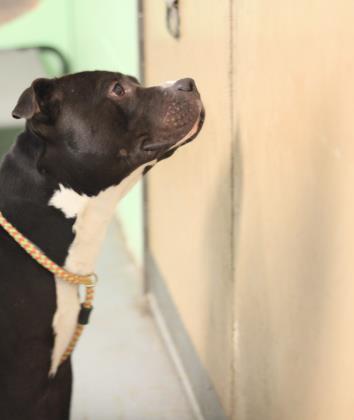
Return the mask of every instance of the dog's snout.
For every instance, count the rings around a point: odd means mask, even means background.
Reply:
[[[174,86],[176,90],[178,90],[186,92],[193,92],[197,90],[196,87],[196,85],[193,79],[189,78],[183,78],[185,79],[181,79],[175,82]]]

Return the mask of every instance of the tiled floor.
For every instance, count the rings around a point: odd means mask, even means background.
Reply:
[[[193,416],[181,385],[152,318],[142,301],[138,274],[124,247],[118,227],[114,222],[110,228],[98,265],[99,282],[94,310],[91,320],[74,354],[74,391],[73,395],[72,420],[192,420]]]

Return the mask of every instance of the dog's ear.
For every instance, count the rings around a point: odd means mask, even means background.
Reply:
[[[41,78],[35,80],[30,87],[26,89],[20,96],[16,105],[12,113],[13,118],[20,119],[20,118],[31,119],[35,114],[42,113],[46,113],[48,109],[48,103],[50,100],[53,92],[54,86],[54,81],[50,79]]]

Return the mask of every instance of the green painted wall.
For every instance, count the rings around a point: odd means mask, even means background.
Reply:
[[[138,32],[138,8],[136,0],[74,0],[73,17],[74,23],[74,40],[72,65],[74,71],[101,69],[119,71],[137,76],[139,71]],[[133,189],[119,205],[118,213],[124,230],[128,246],[132,252],[138,264],[142,264],[143,244],[142,187],[141,182]]]
[[[47,45],[55,47],[61,50],[70,60],[72,56],[72,39],[71,34],[72,22],[70,18],[69,5],[73,3],[69,0],[41,0],[38,6],[34,9],[22,15],[9,23],[0,26],[0,48],[13,48],[42,45]]]
[[[27,46],[46,45],[53,46],[61,50],[69,59],[72,71],[77,71],[98,69],[119,71],[137,76],[139,71],[138,32],[138,11],[137,0],[42,0],[37,8],[0,27],[0,48],[15,48]],[[128,245],[138,264],[142,264],[143,244],[142,198],[142,187],[139,183],[120,204],[117,212],[122,223]],[[8,133],[4,133],[4,139]]]

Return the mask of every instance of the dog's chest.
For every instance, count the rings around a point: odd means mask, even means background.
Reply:
[[[87,275],[94,271],[96,260],[110,220],[114,213],[117,203],[142,175],[145,167],[156,162],[148,162],[134,171],[117,186],[112,186],[93,197],[84,196],[61,186],[50,199],[49,204],[61,210],[67,218],[76,218],[73,228],[75,237],[69,248],[64,267],[75,274]],[[56,277],[57,308],[53,320],[53,328],[55,336],[50,375],[54,375],[59,365],[61,357],[69,343],[76,327],[78,314],[80,307],[79,291],[77,286],[70,284]]]

